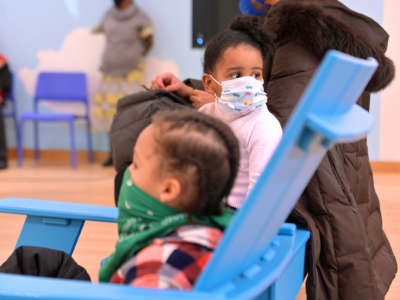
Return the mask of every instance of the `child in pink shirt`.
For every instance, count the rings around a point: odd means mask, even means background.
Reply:
[[[259,27],[256,19],[252,17],[239,17],[231,23],[229,28],[213,38],[207,45],[204,57],[204,74],[202,78],[204,88],[208,92],[215,95],[216,101],[201,106],[200,111],[217,117],[228,123],[233,130],[239,140],[241,157],[239,171],[233,188],[228,200],[229,205],[239,208],[254,185],[274,151],[282,136],[282,129],[279,122],[268,110],[266,105],[267,97],[263,87],[263,74],[264,58],[273,55],[273,46],[268,36]]]

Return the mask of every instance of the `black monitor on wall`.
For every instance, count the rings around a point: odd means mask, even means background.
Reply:
[[[208,40],[217,33],[225,29],[235,15],[241,15],[239,8],[239,0],[192,0],[192,47],[196,48],[200,48],[204,47]]]

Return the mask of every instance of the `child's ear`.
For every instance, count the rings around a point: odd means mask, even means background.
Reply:
[[[207,92],[213,95],[217,94],[216,84],[209,74],[203,74],[202,79],[202,83],[205,90]]]
[[[177,205],[174,205],[176,201],[179,197],[181,193],[182,189],[182,187],[180,181],[173,177],[170,177],[165,180],[160,196],[160,202],[174,207]]]

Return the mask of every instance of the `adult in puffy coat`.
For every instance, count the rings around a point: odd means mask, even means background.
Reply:
[[[291,218],[311,231],[312,237],[308,255],[308,270],[307,291],[308,299],[323,300],[383,299],[397,270],[397,264],[390,245],[383,230],[379,201],[375,190],[369,159],[366,139],[356,142],[336,146],[327,153],[294,209]],[[269,98],[268,107],[284,126],[303,91],[306,87],[326,51],[332,48],[361,58],[374,57],[378,60],[379,67],[358,101],[359,105],[368,110],[370,105],[370,93],[379,91],[389,84],[394,75],[394,68],[392,63],[385,55],[389,35],[373,20],[348,8],[336,0],[282,0],[269,10],[263,18],[263,27],[275,34],[276,50],[273,60],[271,74],[266,88]]]
[[[291,221],[311,231],[312,237],[309,245],[307,261],[308,270],[307,289],[308,300],[378,300],[383,299],[397,271],[396,260],[382,227],[382,221],[378,197],[375,191],[366,140],[356,142],[336,146],[327,153],[298,202],[290,217]],[[389,35],[373,20],[348,8],[337,0],[281,0],[269,9],[260,19],[260,23],[275,36],[276,52],[264,69],[266,88],[268,95],[268,108],[280,121],[284,126],[324,55],[328,49],[335,49],[362,58],[373,57],[378,60],[379,66],[357,103],[368,110],[370,105],[370,93],[379,91],[388,85],[394,76],[394,65],[385,55]],[[198,106],[203,102],[214,100],[192,89],[200,87],[197,82],[191,81],[192,88],[182,83],[170,74],[162,74],[153,81],[152,88],[164,88],[189,98]]]

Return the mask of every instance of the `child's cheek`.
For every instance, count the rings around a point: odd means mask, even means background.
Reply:
[[[222,93],[222,87],[218,85],[216,85],[216,91],[215,91],[217,96],[220,97],[221,97]]]

